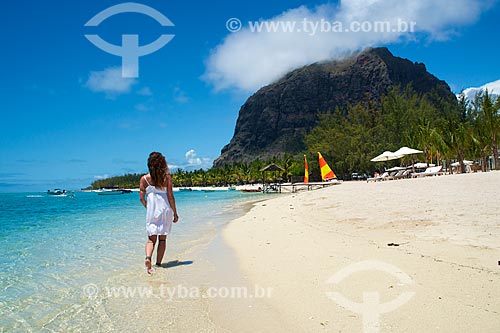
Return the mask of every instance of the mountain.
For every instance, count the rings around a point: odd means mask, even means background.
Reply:
[[[473,101],[477,93],[482,90],[484,91],[487,89],[490,94],[498,96],[500,95],[500,80],[496,80],[498,81],[491,82],[484,85],[480,87],[474,87],[468,88],[463,90],[463,92],[469,101]],[[459,96],[458,94],[457,97]]]
[[[447,101],[456,101],[456,97],[445,82],[428,73],[424,64],[416,63],[395,56],[386,48],[372,48],[341,61],[333,61],[312,64],[292,71],[276,82],[262,88],[247,100],[240,110],[235,129],[234,135],[229,144],[222,149],[220,157],[213,162],[216,167],[237,161],[251,161],[257,158],[266,159],[287,152],[293,154],[301,152],[305,149],[303,138],[317,123],[319,112],[334,111],[337,107],[345,111],[349,104],[353,105],[365,100],[367,95],[372,101],[378,101],[388,88],[395,85],[406,86],[410,84],[417,93],[427,93],[435,90],[439,96]]]

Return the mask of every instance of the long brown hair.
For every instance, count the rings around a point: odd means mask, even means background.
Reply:
[[[165,157],[161,153],[157,152],[153,152],[149,154],[148,163],[148,169],[152,179],[153,185],[157,186],[164,189],[167,185],[167,178],[169,173],[169,169]]]

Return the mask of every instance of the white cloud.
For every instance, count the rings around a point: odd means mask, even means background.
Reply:
[[[188,163],[194,165],[201,165],[202,162],[200,158],[198,157],[197,156],[197,152],[196,154],[195,150],[191,149],[185,153],[185,157]]]
[[[112,98],[118,95],[130,92],[132,86],[138,82],[134,79],[128,78],[122,78],[122,71],[120,67],[111,67],[101,71],[91,71],[88,79],[84,86],[92,91],[97,92],[101,92],[105,93],[107,97]]]
[[[428,40],[444,40],[455,34],[458,27],[477,21],[481,13],[497,1],[495,0],[345,0],[337,4],[320,5],[312,9],[303,6],[289,10],[275,17],[260,22],[295,22],[295,32],[286,32],[282,30],[271,32],[251,32],[248,25],[238,32],[230,34],[213,50],[206,63],[207,68],[203,78],[212,84],[216,90],[234,88],[246,92],[251,92],[278,79],[284,74],[293,69],[303,65],[334,58],[339,58],[368,47],[424,38]],[[391,28],[397,27],[399,21],[416,22],[415,33],[393,32],[392,29],[388,32],[320,32],[322,22],[341,22],[343,28],[349,28],[352,22],[367,22],[386,21],[391,23]],[[304,19],[319,26],[314,34],[311,26],[304,32]]]
[[[95,174],[94,179],[99,179],[97,180],[101,179],[105,179],[110,177],[109,176],[108,174],[103,174],[105,175],[96,175]]]
[[[183,167],[193,167],[204,168],[211,167],[213,162],[213,159],[205,157],[199,157],[194,149],[191,149],[185,153],[185,157],[188,164]]]
[[[491,82],[484,85],[480,87],[474,87],[463,90],[463,94],[470,100],[468,101],[473,101],[477,93],[482,90],[484,91],[487,90],[490,94],[499,96],[500,94],[500,80],[496,80],[498,81]],[[459,96],[458,94],[457,97]]]

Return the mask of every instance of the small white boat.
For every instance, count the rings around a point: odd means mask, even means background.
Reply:
[[[49,190],[47,192],[48,195],[58,197],[69,197],[73,198],[74,197],[74,193],[72,192],[68,192],[64,189],[54,189],[53,191]]]
[[[127,189],[102,189],[99,191],[97,191],[97,194],[100,195],[119,195],[128,193],[132,193],[132,191]]]
[[[61,196],[66,195],[66,190],[62,189],[54,189],[53,191],[49,190],[47,190],[47,194],[50,195],[57,196]]]

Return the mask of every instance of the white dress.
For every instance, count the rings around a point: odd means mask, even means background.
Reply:
[[[150,185],[145,176],[143,177],[148,185],[146,189],[146,200],[147,204],[146,221],[146,228],[148,236],[155,235],[168,235],[171,231],[173,220],[173,211],[169,203],[167,196],[167,191],[158,189],[154,186]]]

